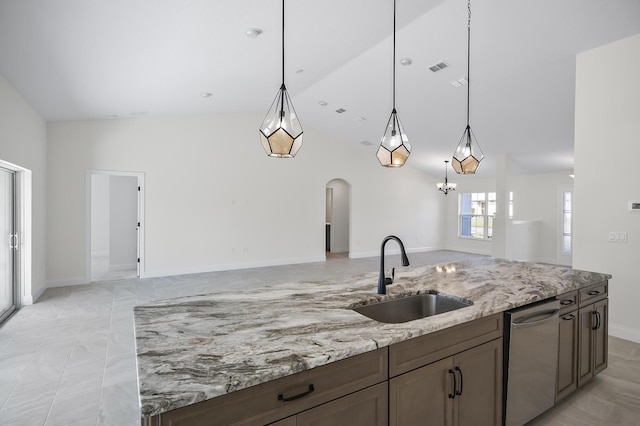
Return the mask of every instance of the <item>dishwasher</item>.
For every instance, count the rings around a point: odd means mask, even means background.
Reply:
[[[521,426],[553,406],[555,402],[558,352],[558,336],[559,300],[549,299],[506,312],[505,325],[504,394],[505,399],[503,419],[506,426]]]

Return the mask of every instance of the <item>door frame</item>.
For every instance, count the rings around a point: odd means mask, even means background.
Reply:
[[[32,181],[32,175],[30,170],[6,161],[0,160],[0,166],[6,169],[14,172],[14,229],[18,236],[18,248],[15,250],[13,262],[14,266],[14,291],[15,305],[16,311],[25,305],[32,305],[35,299],[32,293]]]
[[[138,278],[144,278],[145,274],[144,242],[145,240],[144,236],[145,224],[144,193],[145,187],[144,182],[145,178],[145,174],[141,172],[113,171],[107,170],[87,170],[86,177],[86,211],[85,218],[86,228],[85,233],[86,237],[85,244],[85,281],[91,284],[91,179],[93,175],[136,177],[138,182],[138,214],[137,251],[139,260],[137,264],[138,274]]]
[[[557,193],[556,197],[557,201],[556,213],[557,217],[556,246],[556,258],[555,260],[557,264],[565,266],[571,266],[573,262],[574,241],[573,236],[573,225],[575,216],[574,207],[575,205],[573,196],[574,192],[574,184],[561,184],[557,186]],[[566,192],[571,192],[572,196],[571,225],[572,225],[571,236],[571,254],[567,255],[562,254],[563,228],[563,208],[564,210],[563,201],[563,194]]]

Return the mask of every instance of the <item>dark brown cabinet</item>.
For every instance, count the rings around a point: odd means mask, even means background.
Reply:
[[[559,325],[558,366],[556,402],[575,391],[595,375],[607,368],[608,334],[608,282],[603,282],[558,296],[561,306]]]
[[[502,338],[489,342],[393,378],[390,380],[389,389],[390,398],[389,409],[389,424],[395,426],[424,424],[441,425],[481,425],[493,426],[501,423],[502,399]]]
[[[388,387],[386,382],[374,386],[306,411],[301,413],[296,416],[296,426],[334,426],[338,425],[361,426],[387,426],[388,400]]]
[[[377,385],[338,399],[271,424],[268,426],[334,426],[338,425],[361,426],[387,426],[388,392],[387,381]]]
[[[559,317],[558,374],[557,372],[556,402],[577,390],[578,384],[577,376],[578,372],[578,311],[575,309]]]
[[[608,358],[607,354],[608,350],[608,299],[604,299],[593,304],[579,309],[579,343],[578,384],[579,387],[607,367]]]
[[[388,375],[388,351],[386,347],[373,351],[281,378],[205,401],[160,414],[149,419],[147,424],[151,426],[163,425],[172,426],[224,425],[261,426],[285,419],[283,426],[287,426],[291,422],[290,417],[330,402],[337,408],[342,398],[348,398],[345,403],[352,401],[356,393],[380,383],[384,384],[386,401],[386,390]],[[357,408],[346,409],[342,406],[345,413],[353,414]],[[358,402],[360,409],[367,409],[371,407]],[[386,410],[386,404],[380,408]],[[306,423],[321,425],[322,423]]]

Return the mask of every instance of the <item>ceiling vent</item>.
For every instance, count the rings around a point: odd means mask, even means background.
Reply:
[[[346,110],[342,108],[340,108],[335,111],[340,114],[345,112]]]
[[[442,61],[440,62],[435,64],[429,67],[429,69],[433,72],[437,72],[443,69],[448,67],[448,65],[446,62]]]

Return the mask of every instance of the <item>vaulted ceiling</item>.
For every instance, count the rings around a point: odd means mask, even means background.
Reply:
[[[47,121],[99,119],[218,113],[266,113],[281,83],[281,0],[0,0],[0,72]],[[472,0],[471,124],[486,157],[478,175],[493,176],[496,157],[509,155],[514,173],[535,173],[572,170],[576,54],[640,32],[640,1],[634,0]],[[355,145],[377,162],[374,154],[391,111],[393,0],[290,0],[286,2],[286,84],[303,126],[312,126]],[[455,87],[450,83],[466,76],[467,0],[397,0],[397,109],[413,148],[407,164],[437,176],[443,173],[443,161],[450,158],[464,130],[466,117],[466,86]],[[449,66],[435,74],[428,67],[443,60]],[[260,28],[263,34],[251,39],[245,34],[251,28]],[[411,58],[411,65],[400,65],[400,58]],[[260,148],[256,122],[256,150]]]

